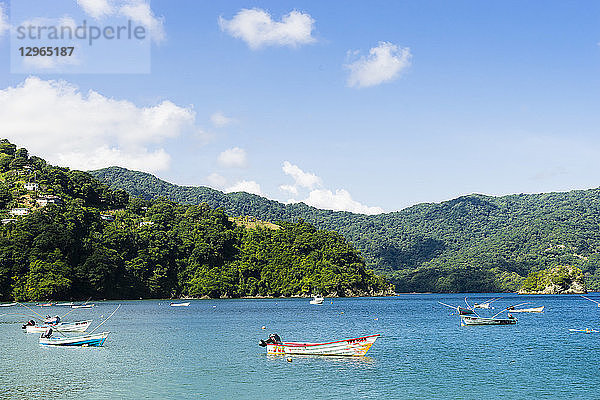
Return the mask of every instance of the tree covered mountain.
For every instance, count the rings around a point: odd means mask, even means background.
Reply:
[[[205,187],[181,187],[161,180],[150,174],[113,167],[89,172],[112,187],[127,191],[130,195],[146,199],[154,199],[162,196],[186,204],[207,204],[211,207],[218,208],[233,216],[250,215],[273,222],[305,220],[321,229],[335,230],[352,242],[365,256],[368,266],[392,279],[398,292],[428,292],[517,291],[529,273],[561,265],[571,265],[583,270],[589,290],[600,289],[600,189],[583,190],[560,193],[524,194],[495,197],[477,194],[468,195],[440,203],[419,204],[397,212],[369,216],[365,215],[317,209],[303,204],[284,204],[247,193],[225,193]]]
[[[282,223],[278,225],[237,223],[221,210],[216,210],[206,205],[183,205],[163,197],[149,200],[130,197],[124,190],[111,189],[87,173],[54,166],[3,139],[0,146],[0,300],[35,300],[87,298],[127,298],[281,296],[308,295],[314,291],[331,296],[374,295],[389,294],[391,287],[385,280],[366,268],[364,260],[353,246],[337,232],[318,230],[306,222]]]

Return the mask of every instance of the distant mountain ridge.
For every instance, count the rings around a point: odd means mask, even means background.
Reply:
[[[423,203],[395,212],[376,215],[366,215],[317,209],[301,203],[284,204],[248,193],[225,193],[205,187],[182,187],[161,180],[150,174],[114,167],[89,172],[113,188],[125,190],[132,196],[151,199],[163,196],[184,204],[207,203],[210,207],[221,208],[231,216],[251,215],[270,222],[304,220],[322,229],[336,230],[356,245],[372,268],[391,277],[398,291],[409,292],[415,291],[462,292],[485,291],[517,291],[528,273],[559,265],[574,265],[585,273],[588,289],[600,288],[600,189],[581,190],[559,193],[525,194],[496,197],[477,194],[468,195],[440,203]]]

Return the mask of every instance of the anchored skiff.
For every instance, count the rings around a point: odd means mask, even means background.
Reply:
[[[544,309],[544,306],[540,306],[540,307],[529,308],[523,309],[510,309],[508,310],[512,313],[542,313]]]
[[[337,356],[364,356],[380,335],[376,334],[367,336],[324,343],[303,343],[293,342],[267,343],[267,354],[279,354],[314,355]]]
[[[45,332],[49,327],[56,331],[65,332],[82,332],[86,331],[90,324],[91,324],[92,320],[87,320],[85,321],[78,321],[70,323],[62,323],[47,325],[39,325],[41,326],[33,325],[25,325],[24,328],[26,331],[26,333],[41,333]]]
[[[510,316],[510,314],[508,318],[499,318],[491,317],[493,318],[475,316],[465,315],[461,315],[461,318],[464,325],[509,325],[517,323],[517,318]]]
[[[55,346],[68,346],[91,347],[99,347],[103,345],[107,338],[110,332],[103,332],[103,333],[84,335],[80,336],[68,337],[54,337],[46,338],[40,337],[39,342],[40,345]]]

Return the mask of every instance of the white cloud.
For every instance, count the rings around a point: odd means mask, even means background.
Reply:
[[[114,7],[110,4],[108,0],[77,0],[77,4],[83,9],[85,13],[91,16],[96,19],[108,16],[115,12]]]
[[[238,147],[233,147],[235,148],[228,149],[219,154],[217,161],[220,166],[230,168],[236,167],[241,168],[247,166],[247,160],[246,151]]]
[[[225,189],[225,193],[240,192],[245,192],[263,196],[263,194],[259,184],[254,181],[249,181],[243,180],[236,183],[232,186]]]
[[[368,87],[391,81],[399,77],[400,73],[410,66],[410,62],[412,55],[409,48],[401,48],[389,42],[379,42],[378,46],[370,49],[368,57],[364,56],[345,66],[351,71],[347,81],[348,86],[353,87]]]
[[[296,165],[291,164],[289,161],[285,161],[282,166],[283,172],[287,175],[291,176],[294,180],[296,185],[302,187],[309,188],[313,188],[322,185],[322,181],[319,177],[312,173],[308,173],[303,171]]]
[[[147,0],[76,0],[85,13],[96,19],[121,15],[126,17],[137,23],[141,24],[148,30],[153,41],[160,42],[165,39],[164,22],[164,17],[156,17]]]
[[[6,32],[10,29],[10,25],[8,21],[8,16],[7,16],[5,11],[5,7],[3,3],[0,3],[0,36],[1,38],[4,34]]]
[[[212,187],[219,188],[219,189],[225,187],[227,183],[227,179],[219,174],[217,173],[213,173],[206,177],[208,182]]]
[[[233,37],[241,39],[247,43],[250,48],[255,49],[270,45],[286,46],[295,47],[299,45],[311,43],[316,40],[312,35],[312,31],[314,27],[314,19],[308,14],[297,11],[293,11],[283,16],[281,22],[277,22],[272,19],[270,14],[261,9],[241,9],[230,21],[219,17],[219,23],[221,30],[227,32]]]
[[[296,186],[292,185],[282,185],[278,187],[283,191],[287,192],[293,195],[298,195],[299,192]]]
[[[231,118],[226,116],[221,112],[217,112],[210,116],[210,118],[212,123],[215,127],[223,127],[228,125],[235,121]]]
[[[298,196],[300,188],[309,189],[308,197],[301,202],[317,208],[334,210],[335,211],[346,211],[364,214],[376,214],[384,212],[383,208],[366,206],[352,199],[351,195],[347,190],[341,189],[337,189],[334,193],[328,189],[322,188],[323,184],[322,179],[315,174],[305,172],[299,167],[290,163],[289,161],[284,161],[282,168],[283,172],[294,179],[294,185],[283,185],[279,186],[280,190],[284,191],[294,196]],[[286,203],[294,203],[299,201],[291,199]]]
[[[169,101],[164,101],[153,107],[139,107],[129,101],[108,98],[92,90],[82,94],[77,87],[64,81],[48,81],[35,77],[29,77],[21,85],[0,90],[0,131],[6,137],[53,163],[84,170],[116,165],[151,172],[168,169],[171,156],[159,146],[165,141],[188,133],[192,134],[198,129],[195,125],[195,113],[189,108],[182,108]]]
[[[164,18],[157,18],[154,14],[150,7],[150,5],[143,0],[129,0],[128,3],[119,8],[119,13],[145,26],[150,31],[151,37],[155,42],[160,42],[165,39],[164,22]]]
[[[323,189],[318,189],[310,192],[308,198],[302,201],[306,204],[317,208],[330,209],[336,211],[347,211],[355,213],[366,214],[370,215],[384,213],[383,209],[379,207],[370,207],[353,200],[349,192],[343,189],[337,189],[334,194],[331,190]]]

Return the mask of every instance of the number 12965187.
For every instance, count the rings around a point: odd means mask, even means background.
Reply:
[[[21,47],[18,49],[21,56],[30,57],[43,56],[57,56],[68,57],[72,56],[74,50],[74,46],[68,47],[54,47],[48,46],[46,47]]]

